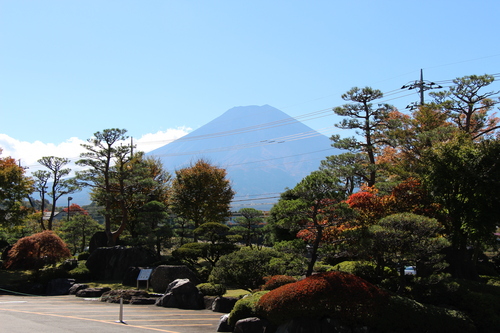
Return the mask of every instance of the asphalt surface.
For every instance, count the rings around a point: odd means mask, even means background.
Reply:
[[[201,333],[216,332],[220,317],[224,314],[206,310],[184,310],[173,308],[166,308],[153,305],[135,305],[123,304],[120,318],[120,304],[100,302],[96,299],[86,299],[73,296],[28,296],[0,295],[0,332],[23,333],[29,332],[38,333],[48,332],[53,333],[65,333],[69,332],[82,333],[149,332],[188,333]]]

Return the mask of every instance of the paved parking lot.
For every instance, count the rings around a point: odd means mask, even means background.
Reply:
[[[160,307],[153,305],[133,305],[123,304],[122,319],[124,323],[120,323],[120,304],[106,303],[93,299],[85,299],[72,296],[53,296],[49,297],[37,296],[20,296],[0,295],[0,332],[9,332],[20,333],[30,332],[37,333],[48,332],[52,333],[73,332],[77,333],[102,332],[141,332],[200,333],[216,332],[219,320],[222,314],[206,310],[185,310]]]

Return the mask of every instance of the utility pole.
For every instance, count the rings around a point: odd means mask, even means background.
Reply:
[[[443,87],[433,82],[425,81],[423,79],[423,69],[421,69],[420,74],[420,80],[417,80],[412,83],[408,83],[408,84],[402,86],[401,89],[406,89],[410,90],[414,89],[418,89],[418,90],[420,97],[420,104],[416,105],[412,102],[413,105],[406,107],[412,109],[416,106],[420,106],[424,105],[424,91],[426,91],[432,89],[439,89],[443,88]]]

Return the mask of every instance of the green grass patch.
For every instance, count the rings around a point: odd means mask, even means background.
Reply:
[[[227,297],[241,297],[249,294],[249,292],[248,290],[240,289],[228,289],[224,295],[222,296]]]

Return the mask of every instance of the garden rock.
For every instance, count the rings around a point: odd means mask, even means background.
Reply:
[[[274,330],[270,324],[267,320],[254,317],[242,319],[236,322],[233,332],[236,333],[265,333],[274,332]]]
[[[122,285],[129,286],[137,286],[137,279],[139,275],[142,268],[140,267],[128,267],[124,274],[122,282]]]
[[[151,275],[150,280],[150,284],[154,292],[159,293],[164,293],[170,283],[178,279],[188,279],[197,286],[200,282],[196,275],[187,266],[183,265],[162,265],[154,269]]]
[[[106,292],[111,290],[111,288],[107,287],[101,287],[99,288],[88,288],[77,291],[75,295],[77,297],[90,297],[88,298],[96,297],[100,297]]]
[[[74,295],[80,290],[89,288],[89,285],[85,284],[80,284],[74,283],[69,290],[68,294],[70,295]]]
[[[365,327],[359,327],[353,328],[346,326],[342,325],[335,320],[329,318],[325,318],[321,320],[313,319],[300,318],[296,319],[293,319],[284,324],[280,325],[276,331],[276,333],[324,333],[328,332],[349,333],[365,333],[369,330]]]
[[[68,295],[69,293],[70,288],[74,285],[75,281],[74,279],[62,278],[58,278],[49,281],[46,288],[46,295],[50,296],[63,295]]]
[[[212,311],[216,312],[227,313],[231,312],[235,304],[238,300],[238,298],[234,297],[217,297],[214,301],[212,305]]]
[[[217,329],[217,332],[233,332],[233,328],[228,324],[229,314],[225,314],[221,316]]]
[[[165,307],[187,309],[192,309],[196,310],[204,308],[204,302],[202,293],[198,289],[195,284],[188,279],[178,279],[170,283],[165,294],[157,300],[156,305]]]
[[[114,246],[116,247],[98,248],[92,252],[86,262],[86,265],[92,275],[95,279],[106,280],[122,280],[126,272],[129,267],[148,266],[152,264],[156,259],[155,254],[146,248],[136,247],[126,248],[128,247]]]

